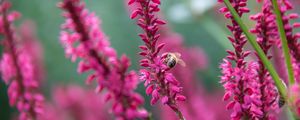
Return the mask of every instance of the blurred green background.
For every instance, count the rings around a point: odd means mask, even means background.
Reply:
[[[198,46],[204,50],[208,57],[208,69],[204,71],[199,71],[200,82],[210,91],[220,88],[219,79],[219,64],[224,56],[226,55],[225,48],[230,48],[230,43],[225,39],[227,31],[224,24],[224,19],[221,14],[217,14],[217,8],[214,0],[209,0],[212,2],[207,2],[208,0],[202,0],[206,5],[193,7],[194,3],[190,4],[191,0],[164,0],[162,6],[162,11],[170,27],[176,32],[181,34],[185,40],[186,46]],[[58,40],[60,30],[60,26],[63,22],[63,19],[60,15],[62,11],[55,6],[59,0],[11,0],[13,4],[13,9],[22,12],[22,19],[15,24],[18,26],[22,20],[31,20],[36,24],[37,34],[44,48],[45,65],[47,77],[43,85],[43,90],[49,99],[51,88],[55,86],[71,83],[84,85],[85,75],[78,75],[76,72],[76,64],[70,62],[64,55],[64,51]],[[119,55],[126,54],[131,58],[133,64],[132,69],[138,69],[137,63],[139,59],[138,52],[138,46],[141,42],[137,35],[141,30],[135,25],[135,21],[130,20],[123,0],[86,0],[87,8],[91,11],[95,11],[98,16],[102,19],[102,27],[106,34],[110,39],[112,45],[117,51]],[[6,87],[2,81],[0,83],[0,119],[7,120],[12,116],[13,110],[9,108]],[[138,91],[144,95],[144,87],[139,87]],[[147,108],[149,108],[149,102],[146,103]]]

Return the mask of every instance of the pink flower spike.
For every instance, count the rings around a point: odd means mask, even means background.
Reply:
[[[94,80],[98,83],[96,88],[95,93],[106,92],[106,102],[111,101],[113,106],[110,106],[112,113],[115,115],[116,119],[124,119],[128,120],[137,119],[147,119],[149,116],[145,109],[142,107],[144,99],[135,91],[139,82],[137,74],[133,71],[128,72],[128,68],[130,67],[130,62],[129,58],[123,55],[118,59],[115,49],[111,47],[108,39],[100,27],[100,21],[94,13],[91,13],[85,8],[84,3],[79,0],[63,0],[59,5],[64,11],[63,17],[65,17],[66,21],[62,26],[61,42],[63,46],[68,57],[72,59],[79,58],[78,72],[79,74],[89,72],[90,74],[85,82],[90,83]],[[138,10],[132,17],[136,17],[140,14]],[[131,4],[137,0],[132,0],[128,3]],[[150,65],[144,62],[143,66],[148,66]],[[140,53],[143,54],[147,55],[144,53]]]
[[[168,67],[165,61],[167,54],[162,54],[161,52],[167,44],[160,42],[160,35],[159,31],[160,25],[166,24],[166,21],[161,20],[157,17],[156,13],[160,11],[159,6],[162,2],[159,0],[137,0],[134,2],[130,0],[129,3],[133,4],[138,7],[133,11],[131,15],[131,19],[138,17],[137,25],[145,32],[139,35],[144,44],[144,45],[139,47],[142,51],[138,53],[144,58],[140,62],[140,66],[146,67],[140,71],[141,76],[140,78],[145,81],[145,86],[148,86],[145,93],[149,94],[153,90],[152,94],[151,104],[155,104],[162,96],[162,103],[169,106],[178,116],[180,120],[183,120],[184,118],[182,114],[177,105],[177,101],[182,101],[186,98],[181,94],[181,88],[178,81],[176,79],[169,71],[171,68]]]
[[[257,119],[270,119],[272,115],[278,108],[277,100],[278,96],[277,90],[266,68],[262,63],[258,57],[258,61],[246,61],[247,57],[251,54],[251,51],[244,51],[245,45],[247,41],[240,27],[232,17],[230,12],[221,8],[221,10],[225,15],[226,19],[230,19],[232,25],[228,25],[229,30],[232,32],[233,36],[228,37],[229,41],[232,42],[232,46],[234,47],[234,51],[227,51],[228,55],[229,54],[220,66],[222,70],[221,82],[225,90],[225,94],[222,100],[226,100],[233,99],[227,105],[226,109],[232,109],[231,119],[236,119],[246,118]],[[268,0],[264,0],[263,3],[262,12],[250,16],[250,19],[256,21],[257,23],[255,28],[251,29],[250,33],[251,32],[257,36],[257,41],[262,49],[264,53],[268,55],[268,52],[271,46],[276,42],[273,41],[279,39],[275,18],[276,18],[272,11],[272,6]],[[239,14],[241,18],[244,13],[248,13],[249,9],[246,6],[247,0],[242,0],[240,1],[230,1],[234,8]],[[286,25],[286,29],[290,29],[290,26]]]
[[[52,90],[51,98],[53,99],[53,102],[47,104],[46,108],[46,114],[40,119],[38,120],[64,120],[68,119],[73,118],[84,120],[108,120],[112,119],[108,109],[106,108],[108,107],[104,100],[104,94],[95,94],[93,89],[85,89],[84,87],[76,85],[70,85],[66,86],[56,86],[54,90]]]
[[[33,31],[34,26],[28,22],[24,22],[21,26],[17,34],[15,28],[12,23],[21,16],[19,12],[8,12],[11,5],[10,2],[3,1],[0,7],[0,14],[1,12],[0,21],[0,34],[4,37],[3,41],[2,39],[4,51],[0,61],[0,70],[2,78],[8,87],[8,92],[9,102],[12,107],[16,107],[19,112],[19,119],[25,120],[38,119],[44,115],[44,97],[40,93],[40,83],[44,77],[43,75],[42,60],[42,56],[41,49],[40,45],[35,37],[34,29]]]

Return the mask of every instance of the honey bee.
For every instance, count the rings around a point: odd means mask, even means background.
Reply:
[[[180,60],[181,55],[182,54],[178,53],[174,52],[176,53],[167,53],[167,55],[164,61],[165,64],[170,68],[171,68],[175,67],[177,63],[183,66],[183,67],[187,65],[185,63],[181,58]]]
[[[278,102],[279,108],[283,107],[286,103],[285,98],[280,94],[279,93],[279,98]],[[287,90],[287,87],[284,81],[282,79],[281,81],[282,83]]]
[[[282,108],[286,103],[286,102],[283,96],[281,95],[280,94],[278,102],[279,108]]]

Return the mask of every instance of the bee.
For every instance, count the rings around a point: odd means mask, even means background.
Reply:
[[[279,93],[279,98],[278,102],[279,108],[283,107],[286,103],[285,98],[280,94]],[[282,83],[287,90],[287,87],[284,81],[282,79],[281,81]]]
[[[278,103],[280,109],[281,108],[286,104],[286,102],[283,96],[281,95],[280,95]]]
[[[181,54],[176,52],[174,53],[167,53],[167,55],[164,61],[165,64],[170,68],[171,68],[175,67],[177,63],[183,66],[183,67],[187,65],[185,63],[181,58],[180,60]]]
[[[275,89],[278,94],[276,98],[271,102],[270,101],[269,105],[275,104],[273,103],[277,104],[279,108],[282,108],[286,103],[286,101],[283,95],[279,93],[277,92],[279,92],[278,89]],[[281,81],[282,83],[287,90],[287,87],[284,81],[282,79]]]

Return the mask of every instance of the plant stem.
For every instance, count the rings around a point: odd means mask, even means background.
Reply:
[[[289,120],[297,120],[296,116],[295,115],[290,108],[286,108],[285,112],[286,112],[288,119]]]
[[[284,85],[278,74],[271,63],[268,59],[267,57],[259,45],[256,41],[255,37],[250,34],[249,30],[245,24],[243,22],[236,11],[235,10],[229,1],[230,0],[224,0],[224,2],[226,6],[229,10],[233,17],[233,18],[238,24],[242,30],[245,35],[246,35],[247,39],[255,50],[263,63],[265,65],[273,79],[277,88],[282,96],[286,99],[287,98],[286,94],[286,90]]]
[[[287,41],[287,39],[283,24],[281,13],[278,6],[277,0],[272,0],[272,3],[274,11],[276,15],[276,18],[278,29],[280,33],[281,41],[284,55],[285,59],[285,62],[287,66],[289,82],[289,85],[294,84],[295,81],[294,76],[293,69],[291,61],[291,57],[289,53],[289,49]]]

